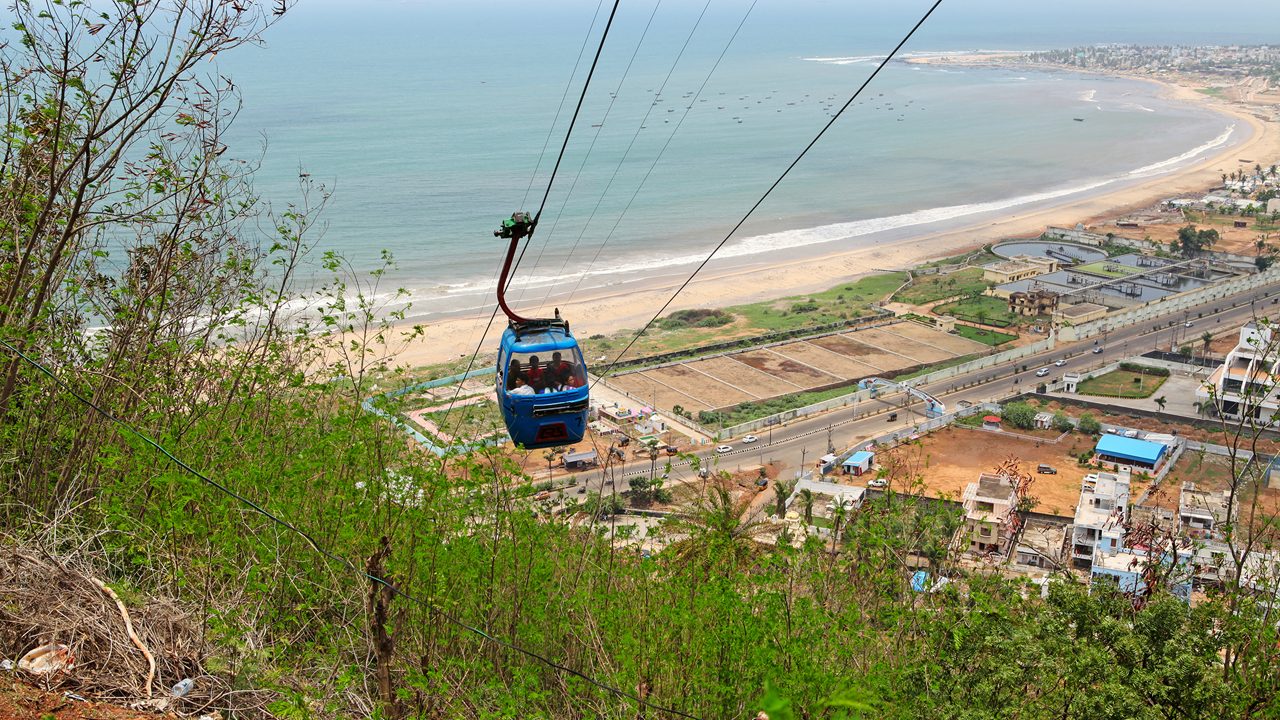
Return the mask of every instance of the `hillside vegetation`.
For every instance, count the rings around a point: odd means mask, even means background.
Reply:
[[[244,2],[176,3],[16,5],[18,42],[4,48],[6,143],[0,180],[0,453],[2,541],[100,577],[131,606],[164,603],[199,631],[181,656],[164,656],[156,686],[166,688],[196,668],[206,705],[178,705],[182,712],[220,710],[227,718],[748,718],[765,708],[771,718],[1138,718],[1275,716],[1280,646],[1271,607],[1241,592],[1214,593],[1192,610],[1154,586],[1142,599],[1086,589],[1068,578],[1052,584],[1047,595],[990,571],[961,569],[948,549],[958,517],[891,493],[836,521],[835,537],[793,538],[751,516],[714,481],[667,529],[674,542],[651,559],[601,536],[611,518],[540,516],[518,498],[528,483],[496,454],[436,459],[359,407],[371,387],[395,385],[394,350],[422,330],[390,326],[380,268],[353,269],[342,257],[310,252],[328,191],[303,177],[297,197],[266,204],[252,193],[252,176],[222,139],[237,103],[233,84],[202,76],[210,58],[254,39],[275,20],[274,6]],[[63,642],[79,649],[79,673],[100,672],[128,643],[95,652],[74,624],[53,628],[33,619],[55,616],[64,596],[52,585],[28,612],[0,603],[0,653],[11,659],[42,642]],[[912,593],[909,565],[918,561],[957,580],[939,593]],[[316,312],[300,315],[295,277],[323,272],[330,282],[305,298]],[[891,479],[906,488],[928,465],[908,451]],[[143,615],[139,626],[148,638],[162,632]],[[386,579],[395,592],[370,581],[364,571]]]

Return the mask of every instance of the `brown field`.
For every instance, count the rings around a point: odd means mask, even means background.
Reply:
[[[774,352],[794,359],[844,379],[860,378],[878,374],[880,369],[841,355],[818,345],[805,342],[797,342],[771,348]]]
[[[764,372],[774,375],[794,384],[810,387],[838,382],[840,378],[796,361],[768,349],[745,352],[735,356],[736,359]]]
[[[827,336],[653,369],[622,374],[611,379],[610,383],[638,398],[665,408],[678,404],[691,411],[715,409],[778,396],[937,362],[987,349],[985,345],[909,323],[897,323],[888,329],[880,328]]]
[[[904,322],[880,329],[893,334],[913,339],[950,352],[957,356],[989,351],[989,347],[983,344],[960,336],[929,329],[914,322]]]
[[[948,427],[921,438],[919,448],[905,446],[895,451],[901,453],[922,452],[922,457],[917,461],[922,467],[924,494],[931,497],[947,495],[958,502],[967,483],[976,482],[979,473],[993,471],[997,464],[1011,457],[1019,458],[1019,468],[1035,477],[1029,494],[1039,500],[1034,511],[1067,517],[1072,516],[1079,497],[1081,481],[1089,471],[1080,467],[1071,453],[1078,453],[1093,446],[1094,440],[1074,433],[1056,444],[1021,438],[1013,435],[964,428]],[[1039,463],[1053,465],[1058,471],[1058,475],[1042,475],[1034,473]],[[1135,480],[1131,489],[1131,497],[1136,500],[1146,486]]]
[[[806,386],[794,384],[756,369],[732,357],[727,356],[700,360],[689,365],[712,377],[739,388],[748,389],[751,393],[765,397],[787,394],[803,390]]]
[[[676,405],[681,405],[687,410],[694,412],[701,410],[710,410],[712,406],[704,402],[674,390],[653,380],[642,373],[631,373],[610,378],[609,383],[641,400],[654,403],[657,407],[669,409]]]
[[[897,367],[903,358],[898,356],[884,353],[878,349],[864,343],[859,342],[849,335],[831,335],[808,340],[809,343],[851,358],[880,370]]]
[[[927,364],[951,358],[955,354],[877,328],[858,332],[860,341],[873,343],[880,347],[907,358],[899,367],[904,367],[917,364]]]
[[[716,407],[720,407],[760,399],[757,395],[752,394],[719,381],[686,365],[674,365],[646,371],[643,374],[679,392]]]
[[[884,349],[870,339],[855,338],[850,335],[843,335],[817,339],[810,342],[839,352],[838,347],[833,347],[836,341],[842,341],[851,346],[858,348],[859,353],[856,357],[858,361],[889,372],[916,364],[912,359],[892,351]],[[859,335],[870,331],[862,331]]]

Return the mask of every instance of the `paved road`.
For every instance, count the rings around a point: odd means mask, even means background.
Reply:
[[[1071,343],[1059,342],[1055,350],[1022,359],[1013,364],[982,369],[921,388],[942,399],[950,409],[963,399],[974,403],[1004,399],[1034,388],[1038,383],[1054,380],[1067,371],[1083,371],[1158,348],[1167,350],[1173,344],[1199,344],[1199,336],[1206,330],[1213,332],[1240,325],[1256,315],[1280,312],[1280,282],[1211,302],[1153,320],[1107,332],[1102,338]],[[728,454],[718,454],[710,449],[697,453],[701,462],[730,471],[772,460],[781,462],[789,476],[802,468],[812,468],[817,459],[828,451],[828,439],[837,452],[863,440],[896,430],[909,431],[913,425],[924,420],[922,402],[913,401],[904,407],[901,398],[893,397],[870,401],[881,410],[867,417],[855,418],[855,413],[866,414],[867,403],[799,420],[758,433],[759,442],[747,445],[736,439],[726,442],[735,448]],[[648,460],[634,460],[612,470],[619,491],[627,488],[625,478],[651,472]],[[684,461],[662,457],[656,472],[661,475],[668,460],[674,460],[670,472],[674,480],[687,479],[694,474]],[[578,481],[593,490],[611,490],[597,471]],[[1048,366],[1052,372],[1046,377],[1036,377],[1035,371]],[[1065,367],[1053,367],[1054,360],[1067,359]],[[887,421],[891,411],[899,414],[896,422]],[[1094,354],[1095,346],[1103,350]]]

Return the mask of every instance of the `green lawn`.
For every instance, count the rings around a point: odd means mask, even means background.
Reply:
[[[656,323],[640,338],[626,355],[627,359],[684,350],[713,343],[770,332],[801,329],[859,318],[873,313],[873,306],[885,299],[905,281],[906,273],[896,272],[866,277],[854,283],[845,283],[822,292],[723,308],[734,320],[721,328],[687,327],[661,330]],[[594,336],[578,339],[590,362],[603,355],[611,359],[629,343],[636,329],[626,329],[607,336]]]
[[[1138,373],[1126,370],[1118,370],[1081,382],[1078,387],[1079,394],[1104,397],[1143,398],[1150,397],[1165,381],[1167,377]]]
[[[1016,339],[1016,335],[998,332],[993,330],[987,330],[965,325],[958,324],[954,327],[957,335],[989,345],[994,347],[1012,340]]]
[[[499,431],[504,427],[500,408],[491,400],[487,399],[481,402],[455,408],[451,413],[444,410],[428,413],[425,417],[438,425],[446,423],[441,429],[456,437],[473,438],[486,437]]]
[[[982,280],[983,272],[982,268],[972,267],[946,275],[929,275],[917,276],[911,285],[894,295],[894,301],[915,304],[923,304],[975,291],[980,292],[986,290],[989,284]]]
[[[1138,268],[1133,268],[1104,261],[1100,261],[1084,265],[1077,268],[1079,271],[1110,278],[1122,278],[1139,272]]]
[[[1007,327],[1018,323],[1023,319],[1008,310],[1008,303],[1004,300],[989,296],[979,296],[940,306],[934,308],[935,313],[950,315],[975,323],[1000,327]]]

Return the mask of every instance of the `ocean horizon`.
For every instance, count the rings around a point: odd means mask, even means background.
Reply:
[[[513,210],[537,210],[608,6],[566,1],[544,18],[514,5],[461,9],[428,3],[373,4],[359,10],[341,3],[318,3],[268,31],[265,47],[246,50],[217,64],[243,92],[244,106],[227,141],[242,157],[267,138],[256,188],[277,204],[296,198],[300,170],[333,191],[320,250],[343,253],[360,271],[373,269],[383,248],[399,262],[388,280],[410,291],[413,318],[426,319],[490,309],[504,245],[491,233]],[[781,33],[779,8],[742,2],[693,5],[625,4],[615,21],[538,229],[508,295],[522,307],[537,308],[626,282],[688,275],[867,76],[928,5],[885,11],[846,34],[828,20],[840,10],[814,5],[815,20],[794,20]],[[715,259],[709,269],[858,247],[1116,187],[1176,170],[1240,139],[1249,129],[1203,107],[1164,99],[1153,82],[1072,73],[914,64],[891,62]],[[1081,28],[1062,27],[1047,36],[956,21],[939,11],[900,57],[999,49],[1066,47],[1100,39]],[[512,28],[529,32],[525,48],[501,42]],[[1158,23],[1141,31],[1151,43],[1162,34]],[[1221,32],[1209,25],[1200,30],[1207,39]]]

